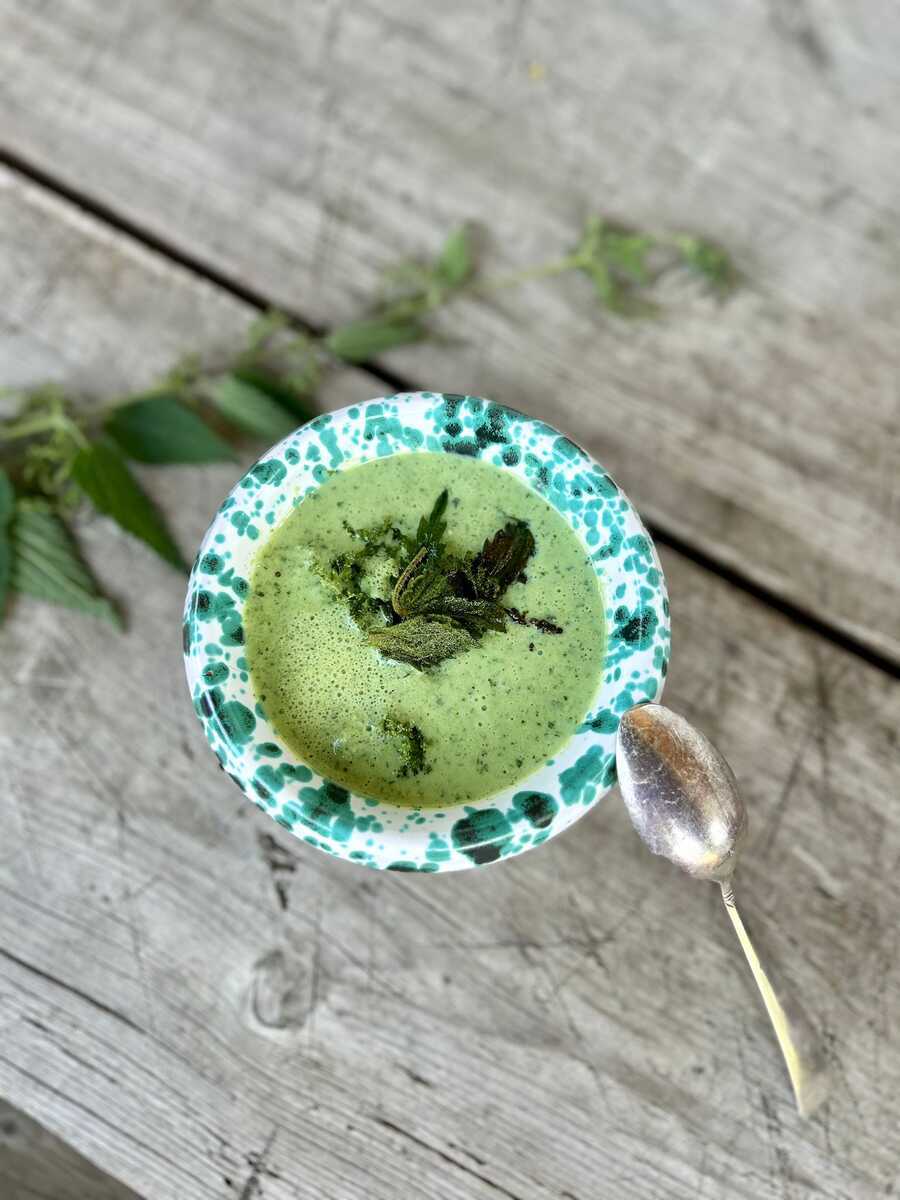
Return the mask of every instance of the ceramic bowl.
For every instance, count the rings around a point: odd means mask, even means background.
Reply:
[[[499,861],[545,843],[586,814],[615,783],[615,738],[620,715],[637,703],[657,700],[661,695],[670,652],[669,608],[663,576],[654,547],[634,508],[606,471],[579,446],[546,423],[477,397],[424,392],[372,400],[317,417],[272,448],[242,477],[217,512],[203,540],[191,574],[183,625],[186,672],[195,708],[220,765],[252,802],[301,840],[326,853],[375,868],[425,872],[448,871]],[[591,710],[552,759],[519,783],[476,803],[438,810],[401,808],[355,794],[317,774],[284,745],[256,699],[244,652],[242,616],[255,554],[273,529],[333,472],[382,456],[432,451],[476,457],[512,473],[552,504],[565,518],[588,552],[604,592],[608,650]]]

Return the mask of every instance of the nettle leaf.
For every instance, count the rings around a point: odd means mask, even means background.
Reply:
[[[250,386],[267,396],[282,408],[298,417],[304,423],[314,415],[308,401],[316,382],[312,367],[305,373],[293,372],[289,380],[262,366],[254,364],[246,364],[234,370],[233,376],[242,383]]]
[[[143,541],[174,566],[186,569],[186,565],[162,518],[129,469],[126,462],[113,444],[104,438],[80,449],[73,462],[72,478],[81,490],[92,502],[98,511],[113,518],[123,529]]]
[[[444,244],[436,264],[436,274],[440,282],[451,289],[461,286],[471,275],[474,269],[474,257],[472,251],[469,232],[465,226],[461,226],[450,234]]]
[[[369,631],[368,641],[386,657],[423,669],[433,666],[476,645],[476,641],[465,629],[451,621],[423,616],[416,616],[397,624]]]
[[[174,394],[158,393],[140,396],[116,409],[105,423],[106,431],[129,457],[138,461],[154,464],[199,463],[234,460],[236,456],[230,446],[210,429],[198,415],[186,407]]]
[[[450,582],[442,566],[429,564],[429,547],[422,546],[398,579],[393,591],[391,599],[393,609],[399,616],[409,616],[436,611],[441,601],[447,597],[450,587]]]
[[[506,627],[506,613],[502,606],[493,601],[482,599],[472,599],[448,594],[429,612],[449,617],[461,624],[475,637],[479,637],[489,630],[503,632]]]
[[[535,540],[527,524],[517,521],[509,523],[487,540],[470,565],[468,575],[477,598],[495,601],[521,574],[535,549]]]
[[[443,518],[447,508],[449,496],[448,490],[444,489],[437,498],[429,515],[421,517],[418,525],[416,534],[410,546],[410,554],[414,556],[418,551],[424,548],[431,554],[436,554],[441,551],[447,527],[447,521]]]
[[[96,583],[82,559],[64,523],[42,501],[28,500],[18,502],[10,530],[12,553],[11,586],[15,591],[119,624],[120,619],[113,605],[99,593]]]
[[[0,468],[0,622],[2,620],[9,583],[12,555],[9,532],[9,528],[15,508],[15,495],[12,485],[5,472]]]
[[[650,274],[648,258],[655,245],[655,239],[649,235],[635,232],[624,227],[607,222],[602,224],[600,246],[600,251],[605,262],[610,269],[626,276],[638,283],[643,284],[650,282]]]
[[[228,422],[241,430],[271,441],[280,440],[297,427],[297,417],[263,389],[234,373],[227,373],[213,380],[208,389],[208,395],[217,409]]]
[[[676,235],[673,241],[683,265],[704,279],[712,289],[721,295],[725,295],[732,291],[740,281],[740,275],[730,256],[719,246],[710,240],[687,235]]]
[[[347,324],[334,330],[325,340],[325,347],[337,357],[351,363],[363,362],[397,346],[413,343],[422,339],[426,333],[425,327],[418,321],[374,317]]]

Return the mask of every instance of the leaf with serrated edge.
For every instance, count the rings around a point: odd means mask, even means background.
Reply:
[[[72,470],[73,480],[100,512],[111,517],[126,531],[143,541],[174,566],[185,568],[183,559],[160,515],[134,477],[124,459],[109,441],[101,439],[82,448],[74,460]]]
[[[11,528],[11,543],[13,554],[10,584],[15,591],[120,624],[120,619],[111,603],[98,593],[95,581],[79,556],[76,546],[63,522],[47,506],[35,501],[19,502]]]

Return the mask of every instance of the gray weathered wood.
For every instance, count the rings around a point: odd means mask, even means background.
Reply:
[[[5,0],[0,75],[6,143],[25,158],[319,324],[346,318],[370,297],[381,268],[403,255],[431,250],[460,217],[483,219],[491,232],[487,266],[526,264],[565,251],[586,215],[599,211],[651,226],[688,226],[734,248],[750,286],[723,310],[673,282],[669,318],[628,328],[595,312],[586,280],[552,281],[497,300],[461,303],[445,326],[463,343],[396,352],[387,363],[424,386],[489,394],[564,424],[623,479],[646,515],[715,557],[884,652],[900,658],[900,576],[896,556],[900,429],[898,405],[900,261],[897,220],[900,23],[889,0],[864,5],[754,0],[736,7],[708,0],[683,7],[618,2],[574,10],[568,5],[371,3],[188,5],[179,2],[37,5]]]
[[[22,1113],[0,1100],[0,1192],[5,1200],[139,1200],[135,1193],[100,1172],[58,1139]]]
[[[501,867],[430,879],[364,872],[293,843],[224,780],[201,738],[182,681],[177,629],[184,581],[99,518],[81,526],[89,556],[131,613],[128,635],[37,604],[18,602],[3,633],[0,715],[0,1092],[113,1175],[152,1200],[343,1200],[416,1196],[428,1200],[619,1200],[853,1198],[886,1194],[897,1181],[900,1056],[894,1041],[900,962],[896,917],[900,822],[893,796],[900,701],[887,676],[813,637],[673,553],[666,555],[677,648],[667,698],[718,740],[746,789],[753,829],[740,887],[755,931],[821,1017],[834,1062],[834,1100],[808,1125],[797,1120],[772,1036],[715,896],[642,851],[614,794],[568,835]],[[33,377],[80,371],[87,382],[143,385],[174,351],[233,335],[249,314],[244,306],[6,174],[0,194],[0,228],[25,237],[27,256],[0,252],[0,345],[21,351]],[[188,552],[234,473],[226,467],[146,473]],[[354,371],[337,381],[333,401],[367,397],[373,380]]]

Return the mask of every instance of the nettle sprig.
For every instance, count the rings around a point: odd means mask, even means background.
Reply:
[[[376,530],[359,530],[345,524],[345,529],[361,545],[355,551],[338,553],[329,562],[314,564],[314,568],[364,632],[368,640],[383,656],[425,670],[475,647],[487,632],[506,632],[509,622],[532,627],[545,634],[562,634],[562,628],[548,617],[534,618],[502,603],[505,593],[516,581],[526,581],[525,569],[537,546],[527,523],[512,520],[485,540],[478,552],[460,553],[447,539],[446,512],[450,493],[445,489],[437,498],[429,514],[420,518],[415,536],[404,536],[389,518]],[[373,586],[368,566],[375,557],[389,564],[388,594]]]
[[[90,504],[179,570],[186,566],[162,516],[140,485],[130,465],[200,464],[233,460],[243,439],[274,442],[314,415],[314,401],[324,375],[342,364],[366,362],[389,350],[434,336],[430,318],[465,296],[486,297],[506,289],[571,272],[588,275],[601,308],[618,317],[648,317],[659,311],[651,295],[660,277],[675,268],[689,272],[720,298],[736,287],[740,278],[728,254],[713,242],[684,233],[648,233],[596,217],[587,223],[575,248],[562,258],[504,276],[484,279],[479,275],[471,232],[463,227],[450,234],[433,262],[405,262],[387,272],[383,289],[363,317],[316,336],[301,330],[281,313],[267,314],[251,325],[245,344],[226,362],[204,364],[196,358],[181,362],[152,390],[93,405],[57,385],[4,395],[4,407],[15,414],[0,423],[0,618],[12,590],[114,621],[120,618],[81,559],[67,521],[78,507]],[[480,616],[470,606],[467,625],[460,614],[406,611],[405,620],[439,625],[448,646],[491,618],[493,599],[479,595]],[[410,627],[393,635],[398,653]]]

